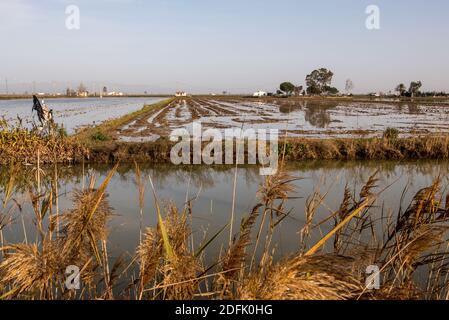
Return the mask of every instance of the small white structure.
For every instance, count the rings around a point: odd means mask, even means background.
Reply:
[[[123,92],[116,92],[115,91],[107,93],[108,96],[122,96],[124,95]]]
[[[183,91],[178,91],[180,92],[176,92],[175,96],[178,97],[187,97],[187,93]]]
[[[254,93],[253,96],[256,97],[264,97],[268,95],[268,93],[263,91],[258,91]]]

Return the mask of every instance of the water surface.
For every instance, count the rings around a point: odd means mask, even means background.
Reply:
[[[397,213],[401,205],[401,198],[405,189],[402,206],[407,207],[415,193],[421,189],[430,185],[436,177],[441,176],[443,188],[448,185],[449,162],[428,161],[403,163],[387,162],[368,162],[306,162],[288,166],[289,172],[300,179],[294,182],[296,189],[294,196],[299,198],[287,201],[286,208],[292,210],[291,215],[284,220],[279,227],[274,240],[277,250],[277,257],[297,252],[299,248],[299,233],[305,222],[305,210],[306,202],[314,192],[327,195],[315,217],[316,223],[327,218],[340,207],[346,185],[353,191],[356,197],[370,176],[378,170],[379,181],[377,191],[387,188],[380,196],[371,212],[373,219],[379,218],[381,214]],[[142,166],[143,175],[146,179],[146,192],[143,225],[155,227],[157,219],[153,197],[149,182],[149,176],[153,179],[158,199],[163,206],[172,203],[182,209],[188,199],[196,199],[193,203],[192,228],[195,241],[197,246],[217,232],[231,220],[234,178],[236,173],[234,168],[194,166],[190,167],[156,166]],[[134,167],[130,165],[122,165],[110,183],[107,191],[110,204],[113,208],[115,215],[110,223],[110,235],[109,248],[115,256],[127,252],[132,255],[139,241],[140,213],[138,202],[138,191],[135,181]],[[15,201],[22,206],[22,212],[14,211],[13,216],[15,223],[5,229],[5,239],[9,242],[22,242],[26,235],[28,239],[35,239],[35,220],[29,202],[28,186],[33,180],[34,171],[29,170],[27,174],[17,181]],[[72,206],[72,191],[87,185],[89,175],[97,176],[97,184],[101,183],[111,168],[106,166],[88,166],[62,167],[58,168],[60,198],[59,203],[61,212]],[[254,167],[237,168],[235,219],[234,231],[238,230],[240,221],[246,216],[257,202],[257,192],[264,178],[260,176],[258,168]],[[209,257],[216,257],[229,238],[229,230],[226,230],[213,244],[209,249]],[[312,240],[317,241],[321,235],[332,228],[332,220],[315,230]],[[46,180],[50,180],[54,174],[54,167],[44,169],[43,188]],[[8,180],[8,169],[3,167],[0,171],[2,187]]]
[[[283,135],[294,137],[329,138],[336,137],[365,137],[382,136],[387,128],[396,128],[401,136],[411,136],[423,134],[449,134],[449,106],[444,104],[427,104],[411,102],[404,103],[380,102],[319,101],[276,99],[269,100],[243,99],[231,99],[194,98],[176,101],[151,115],[144,121],[136,121],[128,124],[121,128],[119,135],[123,141],[153,141],[163,136],[168,136],[174,129],[183,128],[192,133],[192,122],[201,122],[203,129],[215,128],[223,132],[228,128],[259,129],[277,129]]]
[[[67,98],[45,99],[45,103],[48,105],[49,109],[53,109],[54,117],[56,122],[63,125],[70,134],[74,133],[75,129],[89,125],[97,125],[107,120],[117,118],[141,109],[147,104],[153,104],[165,99],[163,98],[149,98]],[[23,118],[23,125],[30,128],[32,120],[37,121],[36,113],[32,114],[32,108],[33,104],[32,99],[22,99],[18,100],[0,100],[0,117],[4,117],[8,122],[13,123],[17,122],[17,117]]]

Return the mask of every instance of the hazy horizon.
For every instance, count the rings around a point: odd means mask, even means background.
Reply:
[[[333,85],[344,91],[346,79],[351,78],[355,85],[354,93],[393,90],[397,84],[420,80],[424,83],[423,90],[449,91],[449,45],[446,40],[446,34],[449,29],[449,2],[442,0],[421,1],[415,0],[380,0],[304,1],[300,0],[258,1],[173,0],[169,1],[157,0],[69,0],[0,0],[0,35],[4,43],[0,55],[0,93],[6,93],[6,78],[9,92],[39,91],[46,92],[62,92],[68,87],[76,88],[81,81],[92,91],[101,87],[133,93],[171,93],[177,90],[185,90],[192,93],[218,93],[225,91],[236,93],[247,93],[257,90],[274,91],[282,81],[290,81],[298,85],[305,85],[305,76],[317,67],[327,67],[335,73]],[[65,24],[67,16],[65,10],[68,5],[76,5],[80,8],[81,30],[68,30]],[[380,30],[368,30],[365,26],[367,5],[377,5],[380,9]]]

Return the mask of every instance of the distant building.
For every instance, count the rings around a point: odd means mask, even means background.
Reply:
[[[113,91],[114,92],[110,92],[106,95],[111,96],[121,96],[125,95],[121,92],[117,92]]]
[[[84,85],[85,84],[81,83],[80,84],[77,91],[77,96],[82,97],[88,97],[89,95],[89,93],[87,89]]]
[[[183,91],[178,91],[180,92],[176,92],[175,96],[178,97],[186,97],[187,95],[187,93]]]
[[[253,96],[256,97],[263,97],[268,96],[268,93],[263,91],[258,91],[254,93]]]

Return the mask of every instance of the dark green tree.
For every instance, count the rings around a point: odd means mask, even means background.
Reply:
[[[280,90],[284,93],[288,95],[290,95],[294,92],[295,88],[295,84],[294,86],[291,82],[283,82],[280,86]]]
[[[405,96],[405,95],[407,91],[406,86],[402,83],[400,84],[396,87],[395,91],[399,93],[400,96]]]
[[[413,97],[419,94],[422,86],[422,82],[421,81],[417,81],[415,82],[411,82],[409,89],[409,94]]]
[[[320,94],[325,93],[325,87],[330,87],[332,80],[333,76],[333,72],[325,68],[319,68],[321,69],[314,70],[311,74],[307,75],[306,79],[307,91],[310,94]]]
[[[336,95],[340,92],[339,91],[337,88],[329,86],[325,86],[323,89],[323,93],[332,95]]]

